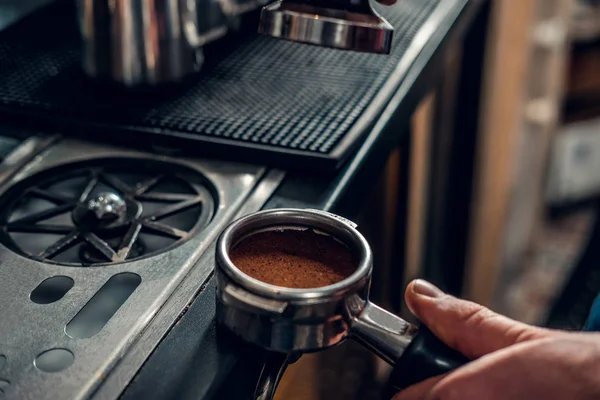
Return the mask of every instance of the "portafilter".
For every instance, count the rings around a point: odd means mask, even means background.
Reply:
[[[319,351],[335,345],[348,338],[356,340],[393,366],[389,384],[397,391],[430,377],[445,373],[462,365],[468,361],[464,356],[444,344],[424,327],[419,328],[369,301],[369,290],[373,266],[371,248],[354,223],[336,215],[316,210],[288,209],[275,209],[255,213],[236,220],[223,231],[218,239],[216,251],[217,305],[217,321],[242,339],[270,351],[271,355],[264,368],[255,395],[255,399],[271,399],[287,365],[303,353]],[[280,231],[289,229],[306,230],[330,236],[345,245],[358,262],[355,271],[346,279],[328,286],[311,289],[300,289],[275,286],[256,279],[244,273],[234,265],[229,255],[231,250],[243,240],[255,234],[267,231]]]

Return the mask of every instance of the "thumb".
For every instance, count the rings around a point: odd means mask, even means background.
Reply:
[[[418,279],[409,284],[406,290],[405,299],[408,307],[415,316],[423,323],[440,339],[448,345],[469,358],[474,359],[519,342],[551,336],[552,331],[521,323],[496,313],[478,304],[457,298],[444,293],[437,287],[426,281]]]

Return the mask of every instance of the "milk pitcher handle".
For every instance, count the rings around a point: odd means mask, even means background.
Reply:
[[[453,370],[467,363],[468,359],[442,342],[424,326],[419,328],[372,303],[367,302],[362,312],[354,319],[350,330],[352,338],[360,343],[394,367],[388,383],[389,390],[396,392],[434,376],[440,375]]]

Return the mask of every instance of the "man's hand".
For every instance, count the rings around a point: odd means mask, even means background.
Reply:
[[[422,280],[415,280],[407,287],[405,298],[409,309],[441,340],[474,361],[446,375],[435,377],[410,387],[396,395],[393,400],[444,400],[473,399],[482,400],[517,399],[573,400],[600,399],[600,334],[580,333],[570,333],[539,328],[518,322],[497,314],[479,305],[447,295],[431,284]]]

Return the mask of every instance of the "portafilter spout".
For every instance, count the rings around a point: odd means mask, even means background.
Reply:
[[[391,24],[379,15],[372,7],[369,0],[281,0],[262,8],[258,31],[262,34],[281,39],[339,49],[371,53],[390,54],[394,29]]]

